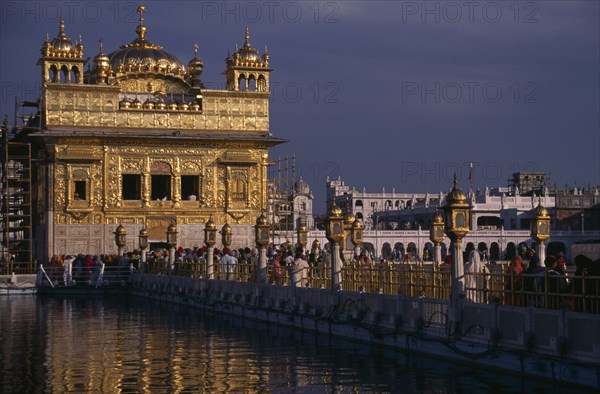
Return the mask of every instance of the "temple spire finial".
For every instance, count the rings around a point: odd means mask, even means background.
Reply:
[[[145,7],[140,0],[140,4],[137,9],[140,15],[139,18],[139,24],[136,29],[136,31],[138,35],[141,40],[145,40],[145,35],[147,30],[145,26],[144,25],[144,20],[143,13],[147,11]]]
[[[246,47],[250,47],[250,43],[249,30],[248,26],[246,26],[245,33],[245,42],[244,46]]]
[[[194,46],[194,58],[197,58],[198,54],[198,51],[199,47],[198,43],[195,43]]]

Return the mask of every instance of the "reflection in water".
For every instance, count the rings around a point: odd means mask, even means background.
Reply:
[[[136,298],[112,298],[96,299],[78,298],[54,299],[25,296],[0,297],[0,392],[145,392],[149,393],[182,392],[374,392],[451,393],[516,392],[532,390],[545,391],[552,389],[550,384],[523,382],[518,379],[420,357],[406,358],[402,353],[369,347],[218,314],[211,314]]]

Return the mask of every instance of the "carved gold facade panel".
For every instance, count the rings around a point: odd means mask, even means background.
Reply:
[[[140,146],[90,139],[62,138],[55,149],[57,160],[54,167],[54,218],[56,224],[101,224],[142,223],[150,215],[172,214],[180,223],[203,224],[210,217],[221,223],[253,224],[266,201],[266,164],[268,160],[267,150],[259,147],[248,148],[247,144],[222,142],[226,149],[218,149],[219,143],[196,146],[157,145],[150,142]],[[172,199],[167,201],[150,201],[151,174],[171,175]],[[123,174],[140,174],[141,200],[122,200]],[[198,175],[198,200],[192,201],[181,198],[182,175]],[[84,182],[86,194],[85,199],[78,200],[74,198],[75,182]],[[86,151],[95,160],[86,162],[80,159]]]
[[[151,94],[164,92],[168,92],[176,94],[186,94],[189,90],[189,86],[178,81],[159,78],[150,78],[146,77],[142,78],[130,78],[126,79],[118,80],[114,80],[119,86],[122,92],[129,92],[136,93],[145,92]]]

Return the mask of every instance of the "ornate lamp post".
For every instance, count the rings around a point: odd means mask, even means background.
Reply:
[[[115,237],[115,242],[118,249],[118,253],[117,251],[118,256],[122,256],[123,254],[124,248],[126,245],[126,229],[120,223],[114,233]]]
[[[464,268],[462,240],[470,230],[470,206],[465,195],[458,187],[458,182],[455,174],[454,179],[454,186],[446,198],[446,206],[443,207],[446,216],[445,225],[445,231],[451,242],[450,248],[452,259],[451,271],[452,277],[452,288],[450,310],[450,316],[457,325],[462,319],[460,315],[459,300],[464,294]]]
[[[144,226],[140,231],[138,237],[138,244],[141,251],[141,260],[140,265],[141,265],[140,269],[143,274],[145,271],[145,266],[147,258],[147,253],[146,249],[148,248],[148,235],[147,231]]]
[[[335,200],[332,203],[331,209],[326,219],[327,226],[326,227],[326,236],[332,246],[332,291],[338,291],[342,289],[341,274],[340,242],[344,237],[342,210],[336,205]]]
[[[442,262],[441,245],[443,242],[445,237],[444,234],[444,226],[445,226],[443,217],[438,211],[433,219],[430,229],[430,239],[434,244],[434,254],[435,261],[439,264]]]
[[[297,235],[298,243],[301,247],[304,253],[305,249],[306,251],[306,246],[308,242],[308,230],[305,224],[301,224],[297,229]]]
[[[342,254],[344,262],[346,259],[350,260],[350,256],[354,255],[351,239],[352,226],[356,218],[350,211],[344,217],[343,228],[344,232],[343,233],[343,239],[340,243],[340,248]]]
[[[255,239],[258,250],[259,248],[258,267],[258,282],[263,284],[267,282],[267,258],[266,254],[268,245],[270,240],[270,226],[263,212],[257,219],[255,227]]]
[[[204,233],[204,242],[207,248],[206,271],[206,275],[207,279],[214,279],[214,246],[216,243],[216,226],[211,217],[205,224]]]
[[[363,240],[363,226],[359,219],[355,219],[351,227],[351,241],[354,246],[354,255],[355,261],[360,254],[361,247]]]
[[[538,242],[538,250],[537,252],[540,259],[540,264],[543,268],[545,266],[544,262],[545,258],[545,242],[550,236],[550,217],[546,208],[541,205],[541,196],[537,207],[533,211],[533,221],[531,225],[531,237]]]
[[[167,229],[167,242],[169,246],[169,261],[168,272],[170,273],[174,270],[175,254],[175,247],[177,244],[177,235],[178,233],[175,225],[172,222]]]
[[[313,253],[314,257],[314,261],[317,261],[318,257],[319,259],[320,249],[320,242],[316,239],[315,239],[312,244],[311,251]]]
[[[221,230],[222,242],[224,248],[229,248],[232,242],[232,229],[230,225],[226,223],[222,228]]]

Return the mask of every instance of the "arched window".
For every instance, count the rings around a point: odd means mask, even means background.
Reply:
[[[60,70],[60,81],[61,83],[65,83],[69,82],[69,70],[66,66],[62,66]]]
[[[71,71],[69,77],[69,82],[72,83],[78,83],[79,79],[79,71],[78,67],[74,66],[71,69]]]
[[[253,74],[251,74],[248,78],[248,91],[256,91],[256,80]]]
[[[257,87],[258,91],[263,92],[267,90],[266,85],[266,80],[264,76],[262,75],[261,74],[258,78],[257,83]]]
[[[243,74],[239,76],[238,83],[239,91],[245,91],[247,87],[247,81],[244,74]]]
[[[229,186],[230,190],[230,197],[233,202],[245,201],[247,194],[247,184],[246,175],[242,172],[232,172]]]
[[[49,77],[51,82],[58,82],[60,79],[60,77],[58,69],[56,65],[52,65],[49,69]]]

